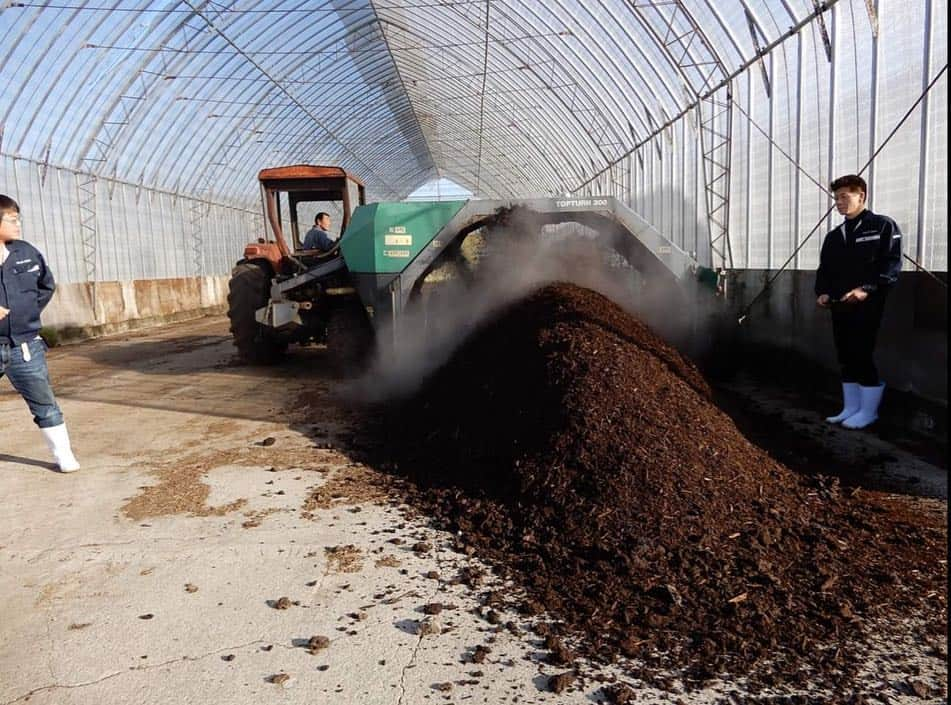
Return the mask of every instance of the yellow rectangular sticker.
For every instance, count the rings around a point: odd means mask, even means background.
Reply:
[[[390,246],[412,246],[412,235],[407,235],[385,234],[385,245]]]

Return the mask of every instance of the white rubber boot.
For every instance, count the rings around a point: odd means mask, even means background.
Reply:
[[[842,424],[843,428],[856,429],[861,429],[868,426],[878,419],[877,413],[882,397],[885,386],[883,383],[875,387],[861,387],[861,408],[857,413],[845,420]]]
[[[79,470],[80,466],[71,449],[68,432],[65,424],[61,424],[57,426],[40,429],[42,432],[58,466],[60,471],[65,473],[72,472]]]
[[[859,412],[861,408],[861,388],[860,384],[847,382],[842,384],[843,394],[843,410],[837,415],[825,418],[828,423],[841,423],[853,415]]]

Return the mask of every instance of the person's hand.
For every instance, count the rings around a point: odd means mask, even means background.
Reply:
[[[4,307],[0,306],[0,320],[2,320],[9,314],[10,310]]]
[[[830,297],[826,294],[821,294],[817,299],[817,304],[819,307],[828,308],[830,305]]]
[[[860,288],[855,288],[846,293],[842,298],[841,301],[847,303],[858,303],[864,301],[868,296],[867,292]]]

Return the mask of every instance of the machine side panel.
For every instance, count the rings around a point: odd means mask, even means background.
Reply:
[[[525,208],[535,213],[540,224],[546,224],[575,221],[588,225],[612,238],[612,246],[631,260],[636,260],[641,267],[666,273],[678,279],[694,279],[700,266],[693,257],[679,248],[635,212],[612,197],[585,197],[558,199],[481,200],[470,200],[458,211],[428,247],[424,248],[402,273],[402,295],[404,305],[408,299],[416,282],[428,268],[453,242],[461,232],[481,222],[489,222],[501,211],[518,207]]]
[[[414,202],[376,203],[357,208],[341,242],[341,248],[349,270],[356,274],[389,274],[402,272],[432,240],[466,203],[466,201],[446,201],[442,202]]]

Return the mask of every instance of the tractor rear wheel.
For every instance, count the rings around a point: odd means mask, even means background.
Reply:
[[[264,326],[255,319],[256,311],[267,304],[269,298],[270,278],[265,270],[255,264],[244,262],[235,266],[229,283],[228,312],[231,333],[240,358],[247,363],[261,365],[273,364],[278,361],[286,349],[287,343],[278,339]]]
[[[326,328],[326,334],[328,355],[335,368],[344,375],[355,375],[362,371],[368,363],[374,346],[374,332],[365,310],[359,301],[351,300],[337,305],[330,311]]]

